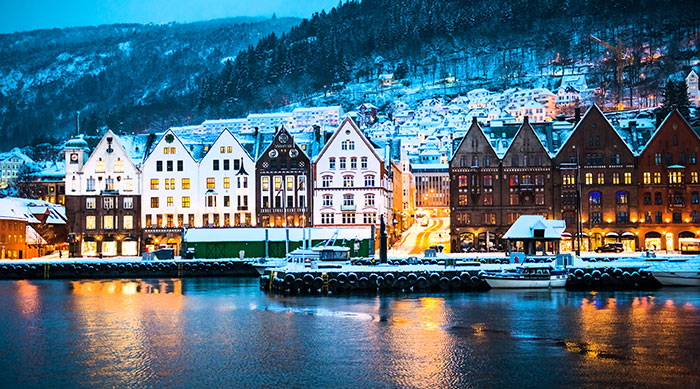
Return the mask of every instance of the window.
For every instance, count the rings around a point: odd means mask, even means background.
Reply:
[[[647,212],[649,211],[645,212],[645,217],[643,221],[643,222],[648,223],[646,224],[652,223],[653,220],[652,219],[651,212]]]
[[[215,189],[215,178],[211,177],[207,178],[207,189]]]
[[[483,201],[484,205],[489,206],[493,205],[493,194],[491,193],[485,193],[483,197]]]
[[[86,216],[86,221],[85,228],[88,230],[94,230],[96,227],[96,217],[94,216]]]
[[[133,209],[133,198],[131,197],[125,197],[123,200],[123,208],[126,209]]]
[[[287,176],[286,179],[286,190],[289,191],[294,191],[294,181],[295,181],[293,176]]]
[[[485,213],[484,216],[484,224],[491,225],[497,224],[496,223],[496,214],[494,213]]]
[[[190,197],[188,196],[183,196],[182,199],[182,207],[185,208],[189,208],[190,206]]]
[[[672,171],[668,173],[669,179],[669,184],[682,184],[683,182],[683,173],[680,171]]]
[[[225,153],[226,148],[224,147],[226,146],[220,146],[220,153]]]
[[[345,157],[341,157],[340,159],[339,157],[339,168],[342,169],[346,169],[346,159]]]
[[[644,172],[643,175],[643,183],[646,184],[651,184],[651,173],[649,172]]]
[[[166,206],[169,207],[173,207],[174,201],[172,196],[168,196],[166,200]]]
[[[341,149],[344,150],[354,150],[355,148],[355,146],[354,141],[350,140],[346,140],[342,142],[341,143]]]
[[[167,161],[166,164],[166,169],[168,172],[172,172],[174,170],[173,165],[173,161]]]
[[[224,189],[229,189],[230,187],[230,177],[224,177],[223,185]]]
[[[125,215],[123,218],[123,229],[133,229],[133,216],[131,215]]]
[[[490,167],[490,157],[487,155],[485,155],[483,159],[484,163],[484,167]]]
[[[601,194],[601,192],[592,192],[590,193],[589,194],[589,204],[597,206],[597,205],[601,205],[602,201]]]
[[[93,178],[89,178],[87,181],[87,186],[86,190],[89,191],[95,191],[95,179]]]
[[[536,175],[535,178],[535,185],[542,186],[540,185],[544,185],[544,175]]]
[[[303,176],[298,176],[298,186],[297,190],[300,191],[305,191],[306,189],[306,176],[301,175]]]
[[[627,212],[621,211],[616,214],[616,223],[621,224],[629,223],[629,213]]]
[[[205,197],[205,206],[210,207],[216,207],[216,196],[214,195],[208,195],[206,196]]]
[[[523,155],[523,167],[528,167],[529,157],[528,155]]]
[[[223,170],[226,171],[230,170],[230,160],[226,159],[227,160],[223,160]]]
[[[187,190],[190,189],[190,179],[188,178],[182,178],[181,185],[182,183],[182,188],[183,190]]]
[[[330,158],[329,159],[329,168],[331,169],[335,169],[336,167],[336,158],[332,157]]]
[[[510,183],[510,186],[516,186],[518,185],[518,181],[519,177],[518,175],[510,175],[509,179]]]
[[[114,209],[115,207],[115,199],[112,197],[107,197],[103,198],[103,208],[106,209]]]
[[[367,169],[368,165],[368,158],[366,157],[361,157],[361,169]]]
[[[95,209],[96,207],[96,199],[94,198],[86,198],[86,209]]]
[[[263,178],[262,176],[262,190],[265,191],[269,191],[269,187],[270,181],[268,176],[264,176]]]
[[[654,195],[654,201],[656,205],[662,205],[662,196],[661,192],[655,192]]]
[[[665,164],[668,165],[672,165],[673,161],[672,160],[672,154],[667,152],[665,155]]]
[[[562,178],[563,180],[563,184],[566,185],[575,185],[575,176],[572,174],[570,174],[566,173],[568,174],[563,174]]]
[[[167,179],[168,178],[164,179],[165,183],[165,189],[168,190],[175,190],[175,178]]]
[[[656,153],[654,157],[655,166],[656,165],[661,165],[662,160],[662,156],[661,153]]]
[[[479,167],[479,159],[478,155],[473,155],[472,158],[472,167]]]
[[[151,208],[158,208],[159,206],[159,198],[157,197],[151,197]]]
[[[356,157],[352,157],[350,161],[351,162],[350,167],[352,169],[357,169],[357,159]]]
[[[323,176],[322,179],[322,187],[327,188],[331,187],[332,183],[332,176]]]
[[[663,213],[661,211],[657,211],[656,213],[655,211],[655,223],[662,223],[663,221]]]
[[[150,186],[151,190],[158,190],[159,188],[159,180],[157,179],[151,179],[150,182]]]
[[[679,164],[681,165],[685,165],[686,163],[686,154],[683,152],[682,151],[679,155]]]
[[[464,194],[459,194],[458,197],[458,205],[463,206],[467,206],[468,204],[468,195]]]
[[[690,183],[697,184],[698,182],[698,172],[690,172],[691,176]]]
[[[618,185],[620,182],[620,177],[619,173],[615,172],[612,175],[612,182],[614,185]]]
[[[322,196],[322,206],[325,207],[332,207],[333,205],[333,199],[332,195],[328,194],[326,194]]]
[[[241,160],[235,159],[233,161],[234,163],[233,170],[237,170],[236,171],[240,170],[240,168]]]
[[[593,174],[591,173],[586,173],[585,176],[585,184],[588,185],[592,185],[593,183]]]
[[[689,154],[688,163],[691,165],[695,165],[696,163],[696,153],[694,152]]]
[[[214,171],[218,171],[220,166],[219,160],[214,160],[212,161],[213,163],[213,169]]]
[[[659,172],[655,172],[654,174],[654,178],[653,180],[654,184],[661,184],[661,173]]]
[[[123,173],[124,171],[124,163],[122,160],[118,158],[115,162],[114,168],[114,172],[117,173]]]
[[[376,224],[376,218],[377,220],[376,213],[364,213],[363,216],[363,223],[366,224]]]
[[[673,212],[672,215],[672,222],[675,223],[682,223],[682,216],[680,212]]]
[[[535,196],[535,201],[536,205],[544,205],[545,203],[545,198],[544,193],[536,193]]]
[[[625,172],[624,175],[624,184],[628,185],[632,184],[632,176],[631,172]]]
[[[354,185],[354,181],[353,176],[349,175],[347,175],[343,177],[343,187],[353,187]]]
[[[182,160],[178,160],[177,163],[177,171],[182,171],[184,170],[184,166],[183,166],[184,164]]]
[[[459,187],[466,187],[468,184],[468,176],[464,175],[460,175],[459,177],[458,175],[458,183]]]
[[[375,195],[373,194],[365,194],[364,198],[365,200],[365,204],[364,202],[365,207],[374,207],[375,205]]]
[[[96,165],[95,172],[100,173],[104,173],[105,171],[105,161],[100,158],[97,162],[96,160]]]
[[[163,154],[169,154],[170,148],[168,147],[164,147],[163,152]]]
[[[322,213],[321,216],[321,224],[334,224],[334,214],[330,213]]]
[[[344,195],[343,196],[343,206],[348,207],[354,206],[354,195],[350,194],[346,194]]]
[[[354,224],[355,222],[355,213],[343,213],[342,216],[342,223],[345,224]]]
[[[597,225],[602,224],[602,213],[600,212],[592,212],[590,215],[590,223],[594,225]]]
[[[614,165],[620,165],[621,163],[621,158],[620,154],[616,154],[611,157],[611,164]]]
[[[519,205],[519,195],[514,193],[512,194],[510,194],[510,205],[513,206]]]
[[[672,196],[672,203],[675,205],[683,205],[684,203],[684,198],[683,194],[679,193],[674,193]]]
[[[513,167],[518,167],[519,165],[519,160],[517,155],[513,155],[515,156],[512,156],[512,161],[511,163]]]
[[[627,205],[629,201],[629,193],[627,192],[617,192],[616,199],[617,197],[617,205]]]
[[[163,170],[163,165],[162,161],[156,161],[156,171],[158,172],[162,172]]]
[[[700,219],[699,212],[697,211],[692,211],[691,214],[691,222],[695,224],[700,223]]]
[[[229,207],[230,205],[230,196],[226,195],[223,197],[224,207]]]
[[[651,199],[651,193],[649,192],[645,192],[643,195],[643,203],[646,205],[651,205],[652,200]]]
[[[107,215],[103,217],[103,229],[108,230],[114,229],[114,216],[110,215]]]
[[[373,175],[366,175],[368,176],[364,176],[364,186],[367,187],[371,187],[375,186],[375,176]]]

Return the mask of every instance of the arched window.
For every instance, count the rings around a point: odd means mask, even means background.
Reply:
[[[628,204],[629,200],[629,193],[624,191],[619,191],[621,192],[617,192],[617,197],[616,195],[618,205],[624,205]]]
[[[591,192],[589,195],[589,204],[592,205],[601,205],[602,201],[601,194],[601,192]]]

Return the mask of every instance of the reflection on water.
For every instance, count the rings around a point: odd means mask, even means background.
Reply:
[[[700,352],[695,343],[700,333],[700,296],[693,290],[664,290],[652,293],[628,292],[594,293],[555,291],[500,291],[399,296],[277,296],[261,294],[254,279],[206,279],[193,279],[69,281],[0,281],[0,345],[4,353],[0,376],[3,386],[258,386],[373,387],[558,386],[586,383],[598,386],[679,386],[700,381]]]

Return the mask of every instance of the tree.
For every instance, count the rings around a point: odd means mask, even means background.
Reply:
[[[675,80],[669,79],[662,93],[663,99],[663,103],[661,107],[656,110],[657,123],[659,123],[676,107],[685,118],[689,117],[689,110],[690,104],[687,92],[687,85],[685,80]]]

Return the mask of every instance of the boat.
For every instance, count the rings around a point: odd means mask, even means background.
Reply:
[[[670,261],[665,263],[660,263],[647,269],[652,275],[656,279],[664,286],[700,286],[700,262]]]
[[[566,284],[568,277],[568,272],[563,268],[553,266],[550,264],[523,264],[515,269],[515,271],[505,271],[498,273],[482,275],[491,288],[497,289],[504,288],[563,288]]]

